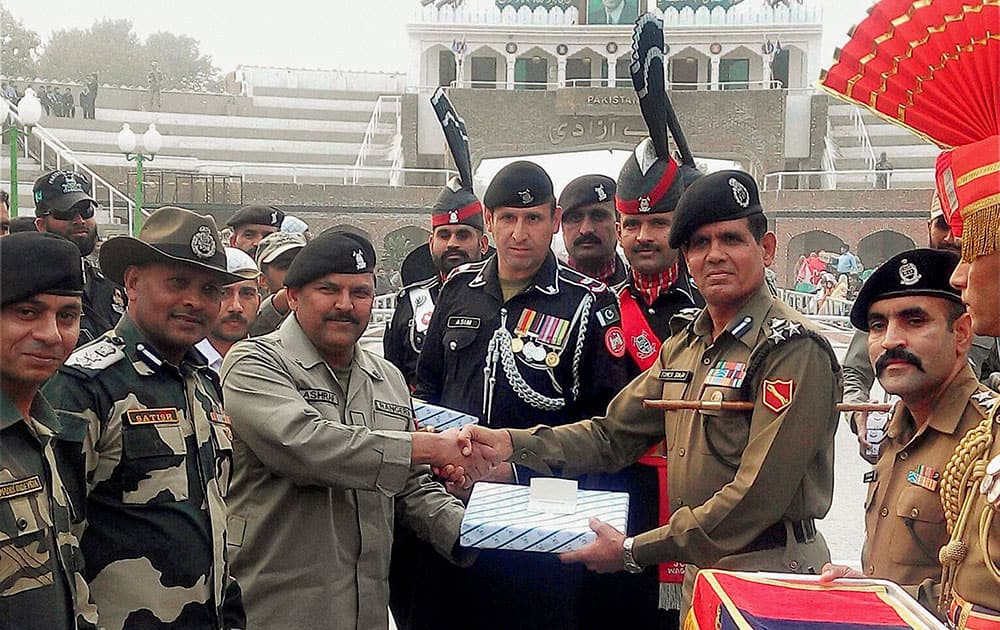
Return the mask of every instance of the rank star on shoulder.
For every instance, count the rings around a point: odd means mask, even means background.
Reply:
[[[789,322],[785,329],[788,335],[790,336],[798,334],[801,334],[801,324],[792,322]]]
[[[782,342],[785,338],[781,330],[773,329],[769,336],[770,339],[776,342]]]
[[[971,396],[971,398],[977,401],[982,406],[987,407],[991,407],[997,402],[998,398],[996,395],[988,391],[982,391]]]

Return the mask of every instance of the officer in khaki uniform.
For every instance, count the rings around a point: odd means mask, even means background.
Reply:
[[[84,472],[82,444],[88,425],[74,417],[59,418],[38,388],[72,352],[80,331],[81,297],[84,285],[79,251],[75,245],[55,235],[31,232],[11,235],[0,240],[0,433],[0,627],[22,630],[96,629],[98,618],[81,572],[82,562],[78,539],[70,528],[82,519]]]
[[[137,237],[119,237],[109,240],[99,252],[102,271],[129,292],[129,308],[116,326],[95,341],[76,350],[43,390],[57,410],[89,421],[85,450],[87,473],[86,523],[81,538],[86,577],[101,617],[101,626],[110,630],[157,627],[208,630],[246,628],[239,587],[230,575],[226,555],[226,497],[232,466],[231,427],[221,405],[218,379],[192,346],[205,336],[220,308],[221,286],[242,280],[226,271],[226,256],[214,220],[180,208],[164,207],[151,214]]]
[[[902,398],[894,411],[874,469],[863,476],[869,487],[865,506],[866,534],[861,573],[840,565],[824,567],[823,580],[845,576],[886,578],[903,586],[929,610],[937,610],[941,569],[937,551],[948,539],[940,491],[941,473],[960,439],[983,420],[988,410],[982,403],[994,395],[977,381],[967,357],[973,341],[971,320],[956,291],[947,282],[960,257],[947,250],[917,249],[900,253],[884,263],[867,279],[852,308],[851,323],[865,334],[868,359],[885,390]]]
[[[226,356],[222,369],[226,406],[234,421],[236,466],[230,502],[230,545],[234,572],[245,591],[249,627],[265,629],[324,628],[339,630],[374,630],[388,627],[388,572],[395,520],[432,544],[438,553],[459,562],[467,559],[456,548],[464,507],[432,478],[427,464],[442,466],[458,453],[457,430],[438,434],[414,431],[409,391],[399,371],[388,362],[356,344],[368,322],[374,295],[375,252],[366,238],[341,232],[324,232],[307,244],[292,263],[285,281],[293,314],[274,333],[237,343]],[[431,591],[448,585],[424,584]]]
[[[697,316],[677,317],[655,363],[613,399],[605,415],[566,426],[500,431],[469,425],[463,433],[496,449],[499,455],[542,472],[571,476],[594,470],[615,471],[635,461],[656,442],[665,439],[672,515],[666,525],[631,538],[598,521],[592,524],[599,535],[594,544],[563,556],[563,561],[578,561],[601,573],[625,569],[634,572],[658,562],[678,560],[689,564],[685,577],[685,604],[689,604],[697,567],[794,572],[817,572],[829,558],[829,550],[814,524],[831,506],[833,483],[833,438],[838,418],[836,407],[841,389],[839,369],[831,349],[801,315],[772,298],[764,282],[764,267],[773,260],[775,236],[767,231],[756,185],[748,173],[721,170],[692,183],[678,203],[670,238],[670,247],[680,247],[708,306]],[[644,407],[644,399],[681,399],[700,403],[700,410],[661,411]],[[722,402],[754,401],[751,412],[712,408]]]

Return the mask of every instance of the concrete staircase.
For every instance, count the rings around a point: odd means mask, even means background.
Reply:
[[[268,87],[255,87],[251,97],[230,97],[236,103],[223,111],[211,104],[198,109],[198,94],[164,94],[162,112],[138,111],[129,100],[112,94],[106,100],[99,95],[95,121],[76,118],[43,117],[41,124],[72,149],[77,158],[92,167],[121,167],[127,164],[117,148],[117,134],[125,121],[139,137],[152,121],[163,136],[163,147],[146,169],[171,170],[210,175],[238,175],[250,182],[277,183],[342,183],[346,170],[355,165],[380,94],[374,92]],[[383,103],[381,121],[373,129],[365,160],[366,167],[390,167],[393,161],[398,102]],[[356,177],[362,183],[386,183],[389,174],[368,170]]]
[[[883,120],[867,110],[835,99],[830,99],[829,116],[833,139],[840,148],[835,158],[836,171],[866,170],[870,168],[870,155],[854,116],[854,110],[859,111],[875,161],[884,151],[893,168],[889,181],[889,188],[932,188],[934,184],[933,168],[939,149],[911,132]],[[837,175],[838,187],[869,188],[874,186],[873,174],[858,174]]]

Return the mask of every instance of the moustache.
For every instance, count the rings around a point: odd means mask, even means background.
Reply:
[[[900,348],[893,348],[882,354],[877,360],[874,367],[875,367],[876,376],[880,376],[890,361],[899,360],[909,363],[915,366],[918,370],[923,371],[922,363],[917,356],[907,351]]]
[[[328,322],[340,322],[356,324],[360,324],[360,320],[352,315],[331,315],[323,318],[323,321]]]
[[[631,253],[653,252],[657,252],[661,251],[661,246],[651,243],[646,244],[636,244],[631,247]]]
[[[238,313],[233,313],[222,318],[221,323],[226,323],[233,322],[242,324],[246,325],[249,323],[246,317]]]
[[[458,256],[467,260],[469,257],[468,253],[463,250],[457,248],[453,249],[448,248],[442,255],[442,258],[454,256]]]
[[[574,246],[577,246],[585,244],[592,244],[599,245],[603,243],[596,235],[592,234],[586,234],[578,237],[573,242]]]

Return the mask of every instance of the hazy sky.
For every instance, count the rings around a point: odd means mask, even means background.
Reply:
[[[419,0],[279,0],[273,3],[254,0],[172,0],[168,2],[143,0],[0,0],[1,4],[46,40],[51,31],[72,28],[87,28],[98,18],[131,18],[140,37],[162,30],[192,36],[201,42],[202,52],[209,54],[220,69],[228,72],[238,64],[391,71],[405,70],[407,49],[405,26],[419,6]],[[824,66],[828,66],[834,46],[842,44],[847,29],[862,18],[870,0],[820,0],[824,8]],[[760,0],[743,0],[747,4],[764,2]]]

